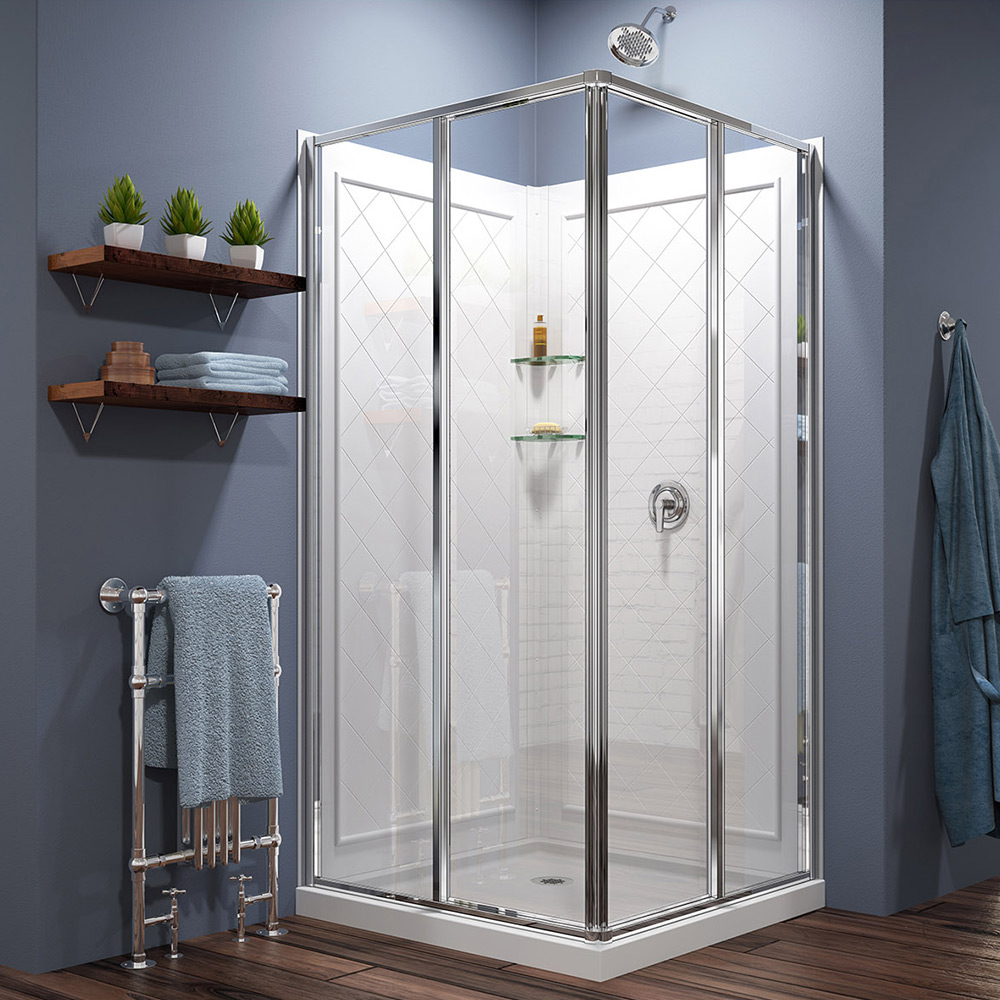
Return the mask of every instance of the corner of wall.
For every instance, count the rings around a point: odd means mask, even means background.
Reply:
[[[36,412],[37,408],[36,317],[37,256],[36,252],[37,0],[19,0],[0,7],[0,92],[17,97],[0,103],[0,177],[0,217],[5,221],[0,233],[0,311],[6,328],[3,432],[0,436],[0,465],[4,470],[4,514],[0,521],[0,547],[9,592],[2,606],[4,662],[0,675],[0,801],[17,843],[16,856],[4,869],[4,896],[8,903],[0,909],[0,963],[35,972],[38,960],[38,903],[35,888],[39,875],[37,851],[36,775],[35,580]]]

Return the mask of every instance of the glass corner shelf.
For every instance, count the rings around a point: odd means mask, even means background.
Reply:
[[[527,433],[528,434],[516,435],[511,436],[511,440],[516,442],[535,441],[560,441],[567,440],[580,441],[585,440],[585,434],[568,434],[564,433],[552,434],[545,433],[541,434],[537,434]]]
[[[547,356],[511,358],[511,364],[545,366],[573,364],[581,363],[585,361],[585,356],[581,355],[545,355]]]

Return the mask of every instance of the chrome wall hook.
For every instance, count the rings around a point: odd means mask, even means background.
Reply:
[[[225,446],[232,432],[239,415],[238,410],[234,415],[229,427],[224,438],[220,433],[213,413],[209,412],[209,416],[220,448]]]
[[[939,317],[938,324],[938,331],[941,338],[946,341],[950,339],[956,328],[956,320],[952,317],[948,311],[942,311]]]
[[[88,314],[95,302],[104,280],[103,273],[99,275],[97,282],[92,295],[88,301],[84,295],[78,280],[77,274],[73,272],[72,277],[85,312]]]

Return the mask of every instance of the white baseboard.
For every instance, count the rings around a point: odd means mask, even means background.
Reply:
[[[825,883],[821,880],[810,880],[680,917],[664,924],[625,934],[608,943],[594,943],[556,933],[410,904],[320,887],[299,887],[296,892],[296,912],[300,915],[601,982],[825,906]]]

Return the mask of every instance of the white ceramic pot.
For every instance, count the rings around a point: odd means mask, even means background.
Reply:
[[[113,223],[104,226],[104,244],[108,245],[137,250],[141,249],[144,233],[144,224],[133,224]]]
[[[168,255],[182,257],[194,260],[203,260],[207,249],[207,238],[203,236],[198,236],[186,234],[178,235],[165,235],[165,248]]]
[[[230,245],[229,252],[231,264],[235,266],[254,269],[261,269],[264,253],[263,247],[259,245]]]

